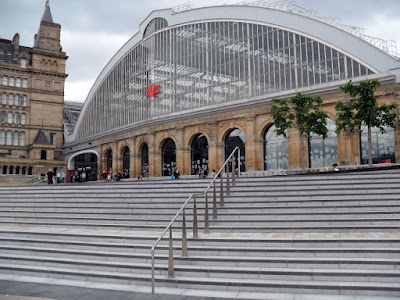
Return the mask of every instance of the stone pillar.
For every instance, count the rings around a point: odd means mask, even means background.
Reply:
[[[396,163],[399,163],[400,161],[400,130],[398,127],[397,130],[394,130],[395,148],[395,155]],[[399,122],[398,120],[397,125],[399,128]]]
[[[246,171],[254,171],[261,170],[261,164],[262,164],[261,160],[262,156],[259,155],[260,141],[260,137],[257,137],[255,125],[255,119],[256,118],[252,117],[247,119],[247,123],[246,132],[247,132],[245,148],[246,162]]]
[[[218,133],[217,135],[218,129],[216,121],[215,123],[209,123],[208,126],[209,137],[208,144],[209,167],[210,173],[211,173],[213,169],[217,170],[220,166],[219,161],[220,159],[219,154],[218,143],[217,138],[218,140]]]
[[[351,156],[350,165],[360,165],[361,163],[360,141],[360,133],[358,129],[353,133],[349,135],[349,137],[350,141],[345,142],[348,143],[350,142],[351,146]]]
[[[111,144],[112,150],[112,155],[113,153],[112,160],[112,171],[113,179],[118,172],[118,161],[119,153],[117,153],[118,149],[117,144],[117,142],[115,142]]]
[[[156,176],[161,176],[161,161],[162,149],[158,146],[160,145],[156,145],[156,137],[154,133],[150,133],[152,134],[149,134],[149,141],[148,145],[149,149],[149,176],[153,177]]]
[[[177,166],[178,168],[179,166],[181,175],[186,175],[191,174],[190,159],[190,149],[188,149],[187,142],[185,139],[184,133],[184,129],[185,128],[181,127],[180,128],[176,128],[176,158]]]

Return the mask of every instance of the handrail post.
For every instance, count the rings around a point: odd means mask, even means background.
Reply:
[[[152,292],[153,296],[155,293],[155,279],[154,272],[155,274],[154,269],[154,253],[155,251],[154,246],[151,251],[151,263],[152,279],[151,284]]]
[[[170,228],[169,246],[169,253],[168,270],[168,276],[169,278],[173,278],[174,276],[174,271],[173,254],[173,250],[172,233],[172,225]]]
[[[227,177],[226,184],[226,193],[228,197],[230,194],[230,183],[229,176],[230,178],[229,173],[230,173],[229,168],[229,160],[227,166],[226,179]]]
[[[224,206],[224,202],[223,187],[223,180],[222,176],[223,174],[221,171],[220,176],[220,205],[221,207]]]
[[[183,209],[183,215],[182,232],[182,256],[188,256],[187,245],[187,241],[186,226],[185,213],[185,209]]]
[[[235,186],[235,178],[236,174],[235,159],[235,155],[233,155],[232,158],[232,177],[231,182],[232,180],[232,186]]]
[[[238,148],[238,179],[241,175],[241,161],[240,152],[240,148]]]
[[[216,181],[214,181],[213,188],[213,220],[216,220],[217,218],[217,206],[216,202],[217,204],[216,195]]]
[[[208,195],[209,194],[205,193],[205,217],[204,215],[205,221],[205,233],[209,233],[209,219],[208,202]]]
[[[193,198],[194,202],[193,211],[193,238],[198,238],[198,231],[197,216],[196,199],[194,195]]]

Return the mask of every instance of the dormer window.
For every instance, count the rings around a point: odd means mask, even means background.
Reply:
[[[20,61],[20,64],[21,68],[26,68],[26,59],[22,58]]]

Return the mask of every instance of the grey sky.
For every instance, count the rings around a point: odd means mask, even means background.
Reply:
[[[92,85],[102,69],[119,48],[137,31],[139,24],[152,10],[166,8],[189,2],[196,6],[204,6],[220,4],[242,2],[237,0],[206,0],[200,1],[172,0],[49,0],[54,22],[62,25],[61,43],[69,58],[67,62],[67,71],[69,75],[66,82],[65,95],[66,100],[84,101]],[[400,49],[400,0],[296,0],[299,6],[318,11],[319,15],[341,17],[340,23],[354,25],[364,28],[366,34],[389,40],[396,40]],[[16,32],[21,35],[21,45],[33,47],[33,35],[37,32],[44,8],[45,0],[0,0],[0,38],[11,39]],[[278,0],[269,0],[273,2]]]

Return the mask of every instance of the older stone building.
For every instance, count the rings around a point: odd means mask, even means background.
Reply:
[[[351,100],[343,93],[339,92],[339,87],[349,81],[359,82],[368,79],[378,79],[382,85],[377,92],[380,103],[399,102],[400,62],[396,47],[390,43],[364,36],[350,27],[328,23],[320,18],[302,14],[301,11],[283,8],[252,5],[225,5],[177,11],[170,9],[153,11],[140,25],[139,31],[117,52],[100,74],[87,97],[73,133],[66,137],[65,153],[70,171],[74,169],[74,160],[82,161],[82,155],[97,156],[98,169],[137,175],[148,164],[150,176],[170,175],[177,166],[183,174],[196,174],[200,167],[219,168],[235,146],[240,147],[241,171],[255,171],[300,168],[300,139],[296,130],[289,130],[287,139],[277,136],[270,111],[272,99],[290,97],[299,92],[322,96],[324,100],[323,108],[328,114],[329,135],[325,140],[312,135],[304,145],[308,157],[307,164],[310,168],[322,168],[336,163],[340,165],[354,165],[367,163],[366,136],[364,128],[353,134],[335,134],[335,103],[339,100]],[[373,148],[374,163],[399,163],[400,147],[399,132],[389,128],[383,136],[374,128]]]
[[[56,168],[65,167],[65,163],[62,159],[63,130],[64,83],[67,76],[65,69],[67,55],[62,50],[60,43],[60,35],[61,25],[53,22],[50,8],[47,1],[38,32],[35,36],[33,48],[20,45],[18,32],[15,34],[12,40],[0,39],[0,93],[1,97],[0,116],[0,174],[11,174],[34,175],[44,173],[50,168]]]

